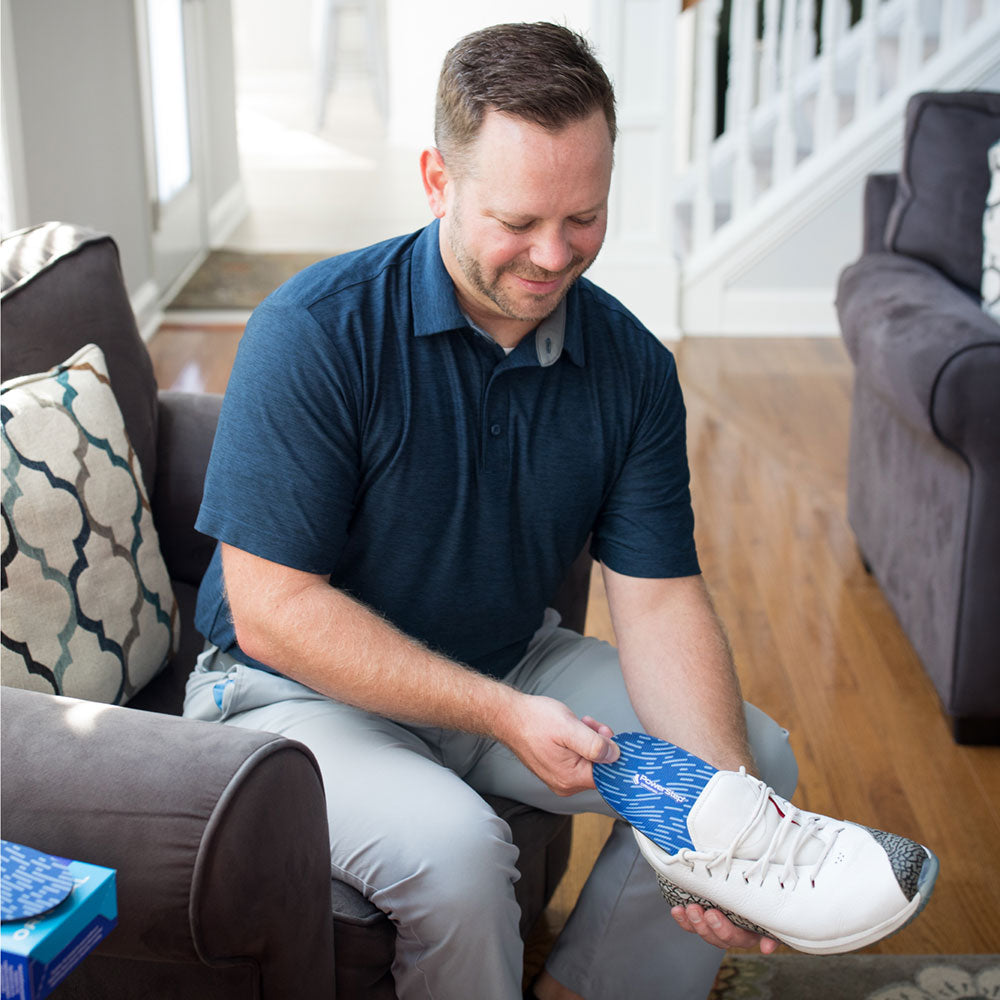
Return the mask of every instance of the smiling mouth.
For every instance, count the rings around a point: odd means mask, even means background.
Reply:
[[[515,275],[522,284],[530,291],[541,293],[546,293],[554,290],[560,286],[564,280],[564,276],[554,278],[545,280],[530,279],[519,275]]]
[[[542,271],[540,275],[528,275],[513,270],[509,272],[529,291],[539,294],[547,294],[559,288],[567,279],[571,279],[583,262],[583,258],[575,258],[564,271],[555,273]]]

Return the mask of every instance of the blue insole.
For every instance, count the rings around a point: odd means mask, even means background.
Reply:
[[[672,855],[683,848],[694,849],[688,830],[687,819],[694,803],[717,770],[703,760],[671,743],[639,732],[625,732],[612,737],[620,749],[620,758],[612,764],[595,764],[593,768],[594,780],[600,794],[621,817]]]

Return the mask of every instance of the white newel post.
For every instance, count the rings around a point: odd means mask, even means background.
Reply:
[[[675,245],[674,204],[674,130],[676,73],[675,36],[680,0],[593,0],[592,38],[615,86],[618,108],[618,129],[607,238],[590,276],[621,301],[662,340],[679,339],[678,308],[679,271]]]

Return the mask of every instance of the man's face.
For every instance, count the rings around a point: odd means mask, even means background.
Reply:
[[[599,110],[588,118],[571,124],[554,133],[520,119],[494,112],[487,114],[477,139],[465,152],[455,172],[445,165],[440,214],[443,258],[456,287],[459,301],[470,317],[508,347],[553,311],[575,281],[594,260],[605,237],[612,161],[612,149],[607,122]]]

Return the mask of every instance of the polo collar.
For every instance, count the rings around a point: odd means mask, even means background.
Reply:
[[[411,296],[414,331],[415,336],[425,336],[465,327],[467,323],[455,297],[454,286],[441,257],[439,243],[439,220],[436,219],[419,233],[413,247],[411,262]]]
[[[441,258],[439,239],[439,220],[435,220],[419,233],[413,247],[411,269],[411,300],[415,336],[426,336],[467,327],[469,323],[458,304],[452,280]],[[583,341],[579,312],[579,290],[577,282],[554,313],[541,322],[534,334],[538,363],[544,367],[553,364],[563,351],[581,368],[585,363]]]

